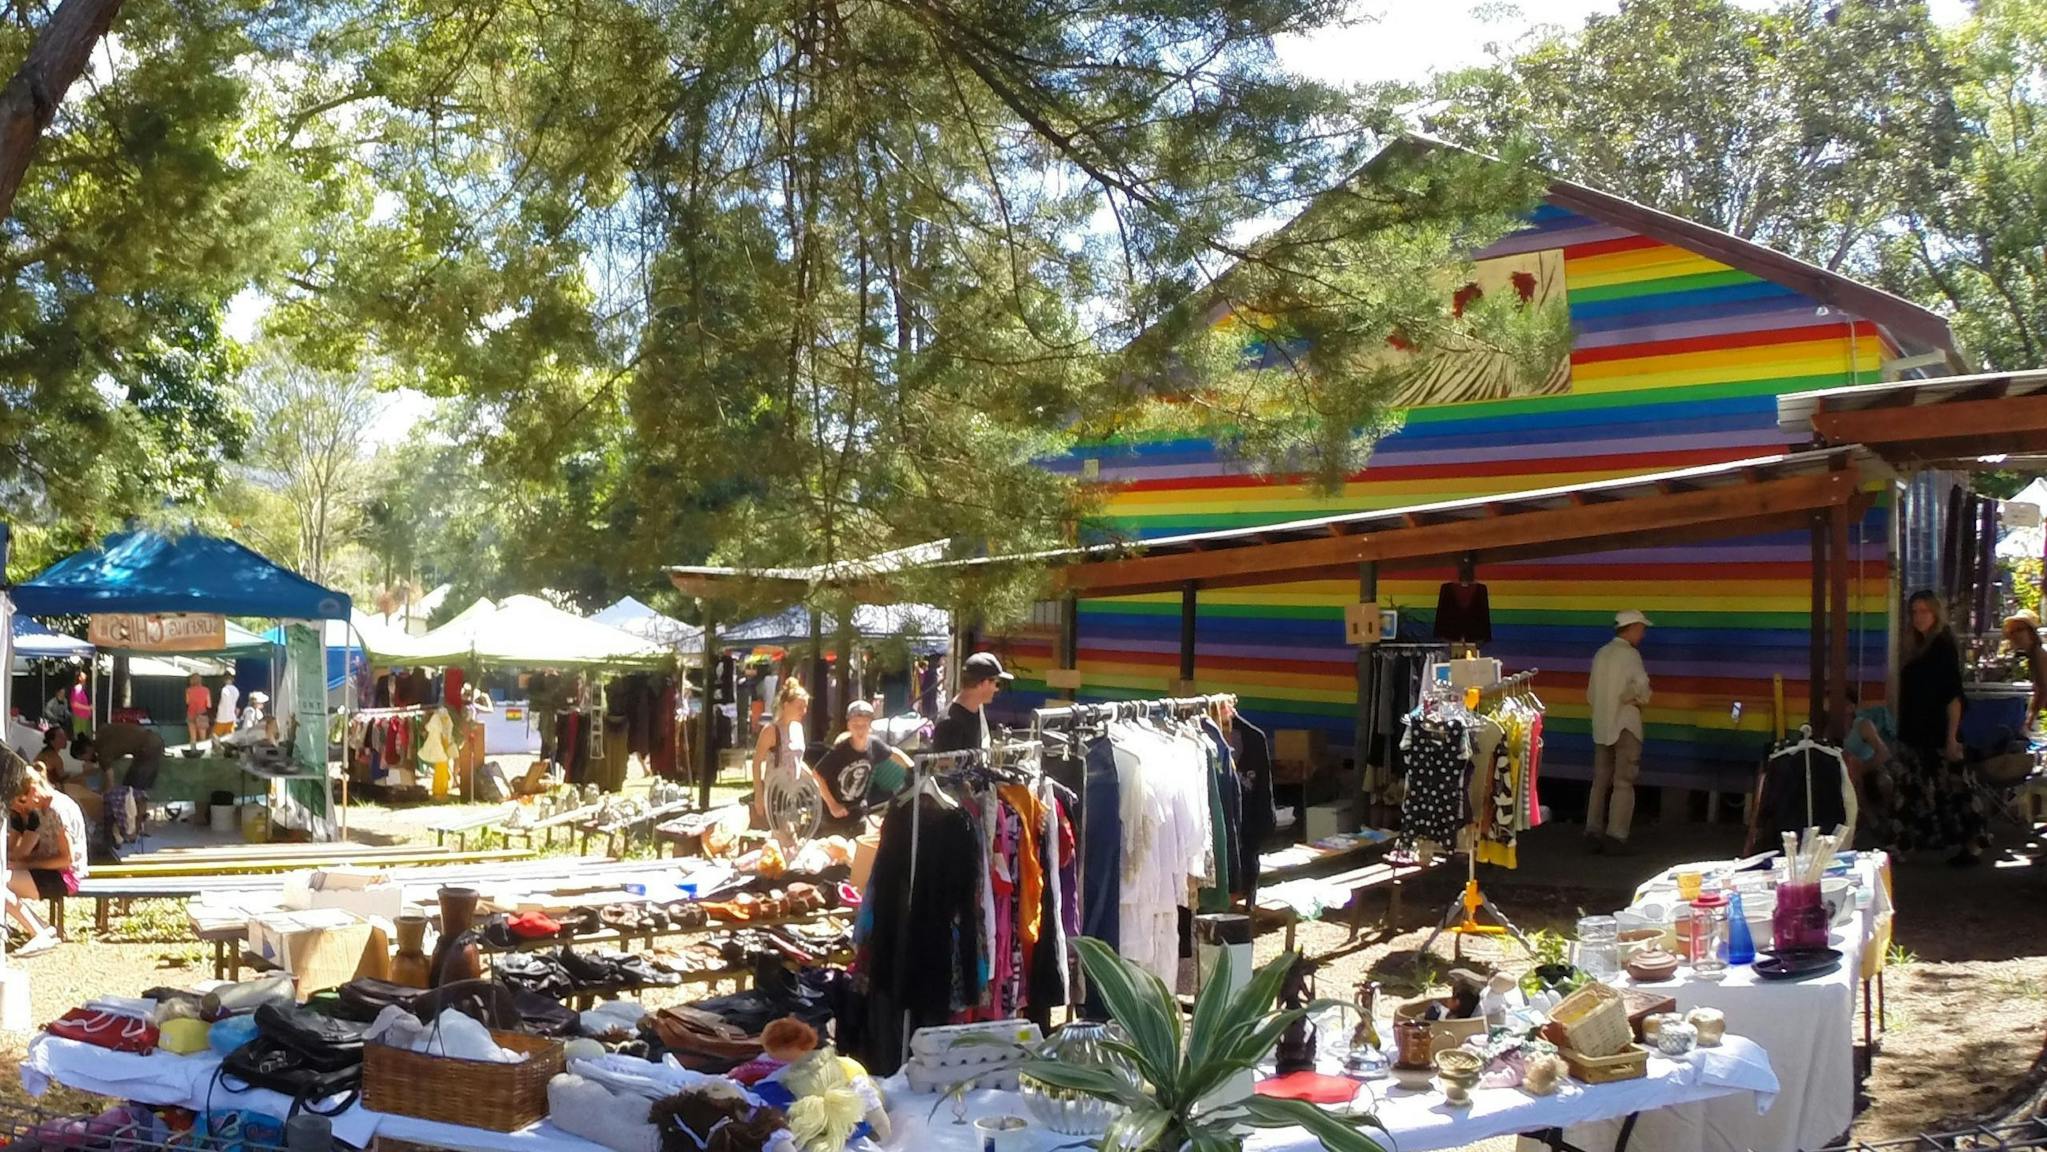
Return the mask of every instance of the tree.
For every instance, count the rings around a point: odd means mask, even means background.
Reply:
[[[371,472],[367,438],[384,405],[369,371],[333,372],[307,366],[273,350],[256,362],[244,377],[246,397],[254,415],[257,429],[252,447],[253,483],[274,493],[289,513],[292,539],[267,542],[270,555],[286,556],[301,574],[320,584],[330,581],[340,550],[357,536],[357,517]]]
[[[1578,30],[1549,29],[1497,55],[1494,65],[1451,74],[1416,94],[1429,130],[1481,150],[1526,143],[1539,163],[1559,174],[1839,270],[1871,268],[1876,241],[1898,220],[1908,173],[1943,163],[1956,143],[1958,124],[1950,93],[1956,74],[1923,0],[1792,0],[1761,12],[1727,0],[1632,0],[1614,14],[1593,16]]]
[[[2041,240],[2047,233],[2047,5],[2035,0],[1982,0],[1971,19],[1953,35],[1953,52],[1962,76],[1954,97],[1963,131],[1946,164],[1904,171],[1904,218],[1884,246],[1889,283],[1907,294],[1943,304],[1953,313],[1958,337],[1988,369],[2031,369],[2047,362],[2047,255]]]
[[[39,141],[74,82],[83,71],[91,53],[110,28],[121,7],[122,0],[63,0],[36,34],[23,62],[0,93],[0,218],[9,211]]]
[[[1172,412],[1189,428],[1231,430],[1263,464],[1329,479],[1356,466],[1366,432],[1381,430],[1393,372],[1360,369],[1392,339],[1494,339],[1489,308],[1458,316],[1441,281],[1469,242],[1499,234],[1527,197],[1501,179],[1456,180],[1443,170],[1390,177],[1387,194],[1338,196],[1312,227],[1260,244],[1244,238],[1342,183],[1374,146],[1376,122],[1340,92],[1283,75],[1272,59],[1273,36],[1309,32],[1341,14],[1338,0],[1108,0],[1081,8],[1048,0],[996,3],[586,0],[566,14],[510,5],[378,0],[318,36],[296,138],[352,141],[321,179],[368,178],[391,192],[378,211],[356,205],[286,303],[282,320],[308,345],[349,351],[363,324],[408,378],[471,406],[470,445],[498,501],[499,540],[514,573],[577,589],[645,585],[658,562],[823,563],[946,537],[967,554],[1021,552],[1064,542],[1088,493],[1040,464],[1083,429]],[[1226,299],[1261,337],[1321,339],[1320,352],[1242,371],[1243,329],[1215,333],[1210,305]],[[932,594],[1000,614],[1021,605],[1026,586],[952,583]],[[1277,400],[1307,398],[1305,423]]]

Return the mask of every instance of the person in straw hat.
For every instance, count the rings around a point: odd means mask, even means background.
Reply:
[[[1639,649],[1651,621],[1640,611],[1626,610],[1616,613],[1613,637],[1594,657],[1587,688],[1595,746],[1594,773],[1585,831],[1589,851],[1626,854],[1634,807],[1634,788],[1639,775],[1644,731],[1641,710],[1651,699],[1651,686]]]
[[[2032,692],[2027,714],[2027,725],[2029,729],[2036,725],[2043,703],[2047,701],[2047,652],[2043,652],[2038,616],[2031,610],[2022,610],[2003,621],[2003,637],[2013,653],[2023,658],[2025,677],[2031,686]]]

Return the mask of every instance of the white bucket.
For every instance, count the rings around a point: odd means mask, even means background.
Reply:
[[[213,805],[210,809],[210,830],[216,833],[237,833],[240,829],[238,806],[231,804],[227,805]]]

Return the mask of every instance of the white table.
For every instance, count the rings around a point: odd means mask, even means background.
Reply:
[[[1754,1039],[1768,1051],[1781,1082],[1780,1096],[1763,1115],[1713,1102],[1644,1121],[1642,1136],[1655,1142],[1637,1146],[1706,1152],[1783,1152],[1826,1146],[1849,1129],[1854,1117],[1855,1084],[1854,1025],[1863,949],[1868,945],[1879,913],[1889,911],[1889,901],[1879,878],[1880,854],[1863,854],[1854,869],[1872,897],[1829,940],[1843,955],[1841,966],[1830,974],[1795,982],[1761,981],[1748,966],[1731,967],[1723,981],[1699,981],[1681,969],[1681,979],[1655,985],[1637,985],[1625,975],[1613,982],[1618,986],[1638,986],[1673,996],[1680,1014],[1698,1007],[1714,1007],[1724,1012],[1729,1030]],[[1573,1141],[1592,1151],[1611,1146],[1612,1126],[1572,1131]],[[1662,888],[1682,868],[1712,868],[1719,861],[1675,867],[1642,886],[1641,896]],[[1757,940],[1758,947],[1767,950],[1768,940]]]
[[[1454,1148],[1502,1136],[1539,1132],[1611,1119],[1617,1129],[1628,1117],[1640,1114],[1645,1122],[1658,1110],[1719,1104],[1756,1113],[1778,1090],[1769,1057],[1757,1044],[1732,1035],[1719,1050],[1702,1050],[1675,1061],[1652,1056],[1647,1078],[1597,1086],[1568,1083],[1553,1097],[1536,1097],[1512,1088],[1475,1090],[1471,1106],[1453,1110],[1435,1091],[1407,1091],[1386,1080],[1367,1086],[1378,1098],[1373,1110],[1387,1132],[1367,1132],[1399,1152],[1421,1152]],[[940,1104],[932,1117],[936,1096],[900,1091],[898,1081],[890,1087],[892,1136],[886,1148],[903,1152],[981,1152],[971,1120],[1002,1114],[1030,1115],[1017,1093],[988,1090],[968,1094],[966,1124],[954,1124],[951,1104]],[[1301,1129],[1255,1130],[1240,1145],[1247,1152],[1320,1152],[1321,1145]],[[1033,1125],[1019,1145],[1020,1152],[1045,1152],[1073,1145],[1079,1138],[1059,1135]],[[1630,1142],[1638,1152],[1665,1152],[1658,1143]]]
[[[248,1109],[279,1118],[289,1115],[292,1102],[287,1096],[266,1090],[232,1093],[213,1084],[221,1059],[211,1053],[180,1056],[166,1052],[141,1055],[115,1052],[43,1034],[32,1040],[20,1069],[22,1083],[32,1096],[42,1096],[52,1082],[82,1091],[145,1104],[200,1109]],[[516,1132],[503,1133],[370,1111],[356,1104],[330,1118],[337,1139],[363,1149],[377,1136],[460,1152],[610,1152],[605,1148],[542,1122]]]

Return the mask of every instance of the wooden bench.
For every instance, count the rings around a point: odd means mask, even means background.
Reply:
[[[680,800],[659,807],[606,822],[591,820],[579,825],[581,839],[579,851],[587,854],[592,837],[601,835],[605,838],[606,854],[618,856],[618,839],[623,836],[629,846],[632,833],[643,824],[650,829],[662,821],[693,810],[694,801]]]
[[[542,843],[544,847],[552,847],[555,831],[567,829],[572,833],[579,824],[592,818],[601,810],[601,805],[589,805],[549,816],[518,827],[501,827],[496,830],[504,837],[508,847],[514,835],[521,837],[524,848],[532,849],[534,833],[545,833]]]
[[[1403,919],[1402,889],[1406,881],[1431,871],[1442,862],[1443,856],[1426,863],[1381,859],[1365,865],[1323,877],[1307,877],[1280,883],[1309,883],[1335,890],[1348,890],[1349,896],[1344,906],[1349,940],[1355,940],[1366,925],[1366,893],[1381,889],[1388,893],[1387,927],[1391,933],[1400,932]],[[1292,907],[1282,904],[1269,904],[1262,900],[1251,914],[1271,925],[1284,925],[1284,949],[1294,951],[1298,926],[1302,918]]]
[[[457,851],[466,850],[468,836],[472,833],[479,834],[483,843],[487,844],[490,836],[516,809],[517,805],[505,805],[492,810],[480,813],[467,813],[438,822],[430,826],[435,835],[437,846],[444,847],[448,836],[453,834],[457,840]]]

